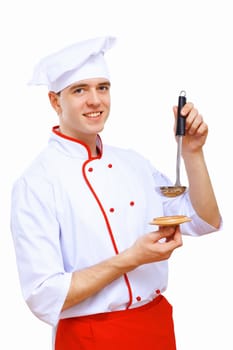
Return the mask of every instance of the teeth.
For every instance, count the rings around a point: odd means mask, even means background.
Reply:
[[[91,113],[85,114],[87,117],[94,118],[100,116],[101,113],[99,112],[95,112]]]

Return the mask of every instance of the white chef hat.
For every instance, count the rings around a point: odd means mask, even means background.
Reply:
[[[109,36],[105,37],[100,37],[79,42],[67,47],[44,58],[35,66],[34,72],[32,78],[29,82],[29,85],[47,85],[50,91],[58,92],[73,83],[84,79],[93,78],[107,78],[109,81],[109,74],[106,62],[103,54],[115,44],[116,38]]]

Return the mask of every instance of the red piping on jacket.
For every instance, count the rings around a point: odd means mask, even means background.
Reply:
[[[85,169],[86,165],[92,160],[87,160],[83,165],[82,171],[83,169],[83,175],[85,180],[87,184],[98,204],[103,215],[109,234],[116,254],[120,254],[119,253],[114,237],[111,227],[104,209],[98,197],[90,183],[87,178],[85,173]],[[126,274],[123,275],[123,276],[128,289],[129,295],[129,301],[127,307],[128,308],[131,306],[132,302],[132,291],[130,285],[129,280]]]
[[[59,130],[59,126],[55,126],[52,130],[54,133],[61,137],[80,144],[83,145],[86,149],[88,153],[88,160],[85,161],[82,167],[82,172],[86,183],[94,197],[101,211],[105,221],[109,234],[115,253],[116,254],[120,254],[119,253],[109,221],[106,213],[98,197],[90,183],[85,173],[85,168],[89,162],[95,159],[101,158],[102,152],[102,143],[101,145],[100,154],[96,157],[92,157],[91,154],[90,148],[84,143],[76,139],[66,135],[62,134]],[[127,309],[131,306],[133,297],[132,296],[132,292],[129,280],[126,274],[123,275],[128,290],[129,296],[129,301],[127,307]]]

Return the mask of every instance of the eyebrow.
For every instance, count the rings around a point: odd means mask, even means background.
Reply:
[[[90,86],[90,84],[85,83],[81,83],[79,84],[75,84],[71,86],[72,91],[73,89],[84,88]],[[106,85],[110,86],[111,85],[109,81],[105,80],[107,81],[103,81],[97,84],[97,86]]]

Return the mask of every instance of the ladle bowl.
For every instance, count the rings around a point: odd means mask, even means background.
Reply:
[[[182,194],[186,191],[186,186],[181,186],[182,185],[178,186],[161,186],[160,189],[161,192],[164,196],[169,197],[174,197],[178,196]]]

